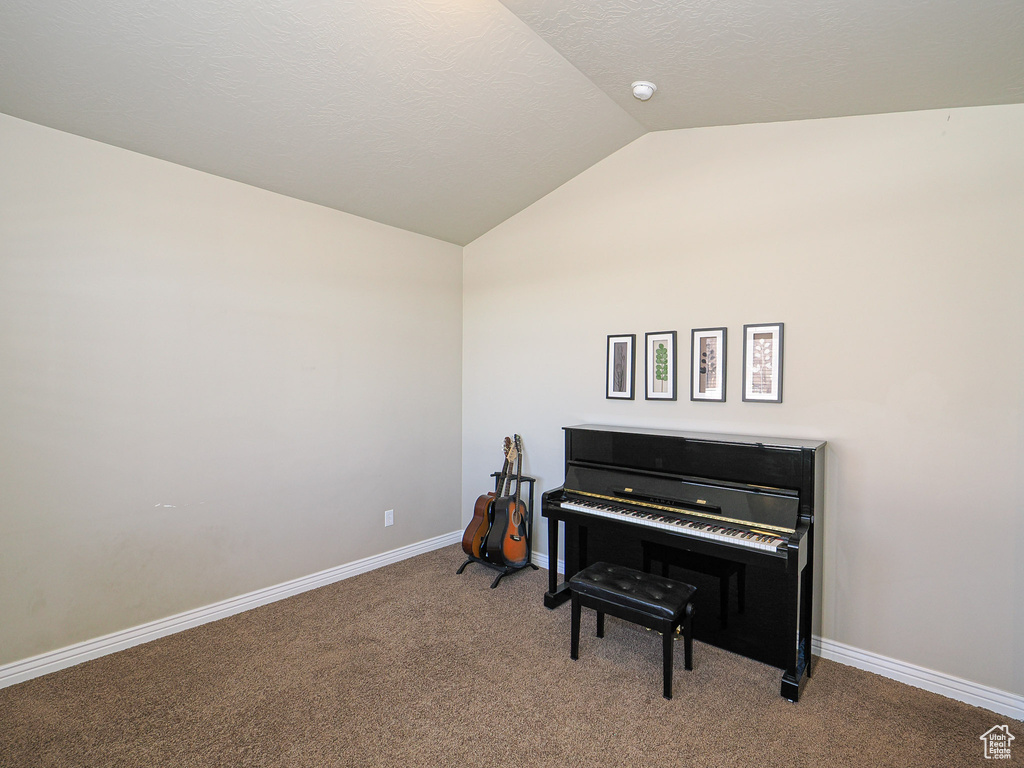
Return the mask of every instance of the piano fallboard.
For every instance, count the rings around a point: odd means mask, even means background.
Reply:
[[[714,481],[699,478],[633,470],[626,471],[580,464],[575,462],[567,466],[564,487],[565,494],[604,500],[610,503],[682,514],[725,524],[753,527],[782,534],[791,534],[796,530],[799,514],[799,495],[792,490]]]

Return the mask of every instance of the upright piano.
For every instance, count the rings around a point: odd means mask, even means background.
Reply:
[[[820,630],[820,589],[815,592],[815,570],[820,567],[820,553],[815,557],[814,524],[822,525],[824,442],[594,425],[565,426],[565,480],[563,486],[542,494],[542,514],[548,521],[549,587],[543,602],[551,609],[569,599],[568,578],[591,563],[603,560],[646,570],[659,560],[666,575],[697,586],[694,635],[697,639],[782,669],[781,695],[795,702],[811,672],[811,632]],[[565,576],[558,583],[559,521],[565,524]]]

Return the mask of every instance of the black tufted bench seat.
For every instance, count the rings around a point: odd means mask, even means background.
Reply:
[[[666,699],[672,699],[673,653],[673,640],[676,628],[681,626],[684,642],[685,669],[692,670],[692,597],[696,590],[693,586],[664,577],[613,564],[597,562],[576,573],[569,581],[571,593],[571,659],[578,659],[581,607],[585,606],[597,612],[597,637],[604,637],[604,613],[662,632],[663,639],[663,694]]]

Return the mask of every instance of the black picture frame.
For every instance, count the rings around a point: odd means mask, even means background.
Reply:
[[[691,329],[690,401],[726,402],[727,346],[727,327],[721,327]]]
[[[633,400],[635,391],[635,361],[636,355],[635,346],[636,334],[621,334],[619,335],[608,335],[606,351],[606,399],[622,399]]]
[[[783,389],[784,323],[771,323],[769,324],[745,324],[743,343],[743,385],[742,400],[748,402],[782,403]]]
[[[673,401],[677,399],[677,331],[662,331],[645,333],[645,400],[664,400]]]

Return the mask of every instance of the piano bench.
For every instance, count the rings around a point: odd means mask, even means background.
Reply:
[[[693,596],[696,590],[693,586],[657,575],[599,561],[576,573],[569,580],[571,595],[571,659],[578,659],[581,607],[585,606],[597,612],[597,637],[604,637],[604,614],[608,614],[661,632],[663,637],[663,694],[666,699],[672,699],[673,643],[676,627],[681,627],[684,643],[685,669],[692,670],[692,634]]]

